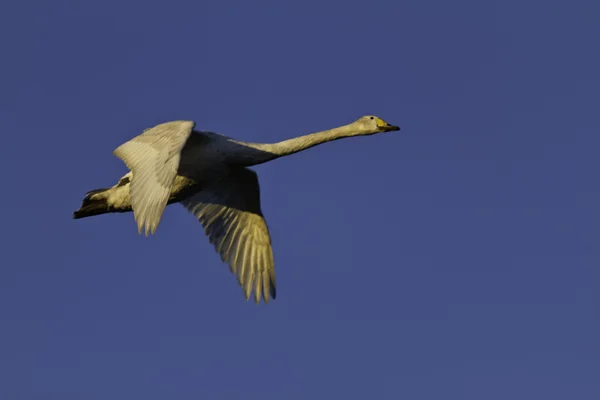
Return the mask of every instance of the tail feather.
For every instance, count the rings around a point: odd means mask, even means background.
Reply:
[[[90,199],[92,195],[101,193],[106,191],[110,189],[104,188],[101,189],[98,189],[92,190],[86,193],[84,198],[83,201],[84,202],[87,200],[92,200]]]
[[[93,195],[101,193],[109,189],[97,189],[91,191],[87,193],[82,201],[81,207],[73,213],[73,218],[76,219],[84,218],[111,212],[111,208],[108,203],[106,198],[104,197],[99,198],[99,197],[92,199]]]

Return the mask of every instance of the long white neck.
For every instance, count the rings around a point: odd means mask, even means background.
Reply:
[[[252,143],[236,142],[242,145],[255,150],[247,153],[247,161],[252,163],[246,165],[256,165],[281,157],[296,153],[320,144],[336,140],[347,137],[369,134],[369,132],[363,132],[357,129],[356,125],[350,124],[344,126],[298,137],[271,144],[263,143]]]

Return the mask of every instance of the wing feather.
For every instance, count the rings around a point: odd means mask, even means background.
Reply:
[[[172,121],[147,129],[141,134],[118,147],[113,153],[124,162],[133,174],[130,186],[130,197],[135,220],[140,234],[144,230],[147,237],[150,233],[154,234],[159,223],[170,196],[179,166],[181,152],[195,125],[194,121]]]
[[[206,188],[180,203],[197,218],[202,225],[208,238],[236,278],[248,300],[254,290],[254,300],[259,304],[261,296],[267,302],[276,296],[276,291],[274,265],[270,234],[260,207],[260,190],[257,177],[253,171],[246,168],[232,171],[213,185]]]

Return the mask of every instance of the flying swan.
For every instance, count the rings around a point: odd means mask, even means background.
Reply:
[[[173,121],[156,125],[118,147],[113,153],[124,162],[130,171],[111,188],[93,190],[85,194],[81,207],[72,215],[76,219],[108,213],[133,212],[139,233],[154,234],[167,204],[179,202],[199,220],[206,234],[220,256],[236,277],[248,301],[253,288],[256,303],[260,302],[261,295],[266,303],[276,296],[274,262],[269,231],[260,207],[260,192],[257,174],[248,167],[302,151],[320,144],[348,137],[369,135],[401,129],[375,116],[364,116],[351,124],[271,144],[242,142],[213,132],[194,130],[195,121]]]

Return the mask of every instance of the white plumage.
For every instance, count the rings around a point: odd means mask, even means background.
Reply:
[[[157,125],[118,147],[114,152],[131,170],[110,189],[98,189],[87,193],[80,209],[74,213],[74,218],[82,218],[106,213],[132,211],[140,233],[154,234],[167,204],[179,202],[200,221],[208,238],[243,288],[247,300],[254,291],[254,299],[258,303],[261,297],[267,302],[276,296],[273,254],[269,232],[260,204],[260,192],[257,174],[246,167],[259,164],[309,148],[322,143],[346,137],[367,135],[400,129],[374,116],[366,116],[348,125],[271,144],[241,142],[219,134],[194,130],[195,123],[191,121],[173,121]]]

